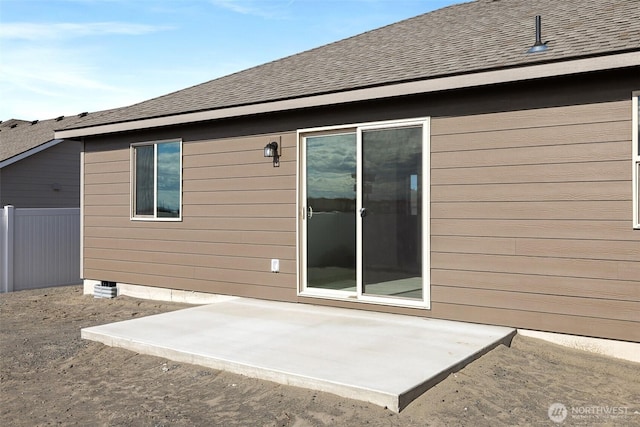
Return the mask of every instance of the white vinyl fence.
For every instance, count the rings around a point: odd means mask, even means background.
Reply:
[[[80,271],[80,208],[16,208],[7,205],[0,212],[0,292],[7,292],[61,285],[81,284]]]

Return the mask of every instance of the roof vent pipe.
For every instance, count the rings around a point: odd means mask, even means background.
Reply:
[[[536,32],[536,39],[535,43],[526,53],[533,53],[542,52],[548,49],[546,42],[542,44],[541,37],[541,16],[537,15],[535,18]]]

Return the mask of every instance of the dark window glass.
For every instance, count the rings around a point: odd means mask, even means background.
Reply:
[[[135,147],[135,216],[149,216],[154,215],[154,146],[152,145]]]

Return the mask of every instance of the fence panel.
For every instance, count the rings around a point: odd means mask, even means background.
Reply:
[[[12,251],[12,253],[3,253],[4,265],[8,265],[12,261],[12,283],[7,283],[1,288],[5,291],[31,289],[51,286],[76,284],[81,282],[80,275],[80,208],[18,209],[11,208],[13,212],[13,221],[8,225],[13,226],[13,242],[7,246],[4,252]],[[2,234],[11,236],[11,230],[4,230]],[[11,211],[5,208],[5,217]]]
[[[7,252],[6,247],[8,243],[7,228],[7,215],[8,211],[5,207],[5,209],[0,210],[0,293],[8,291],[7,286],[8,286],[9,276],[8,278],[9,273],[7,265]]]

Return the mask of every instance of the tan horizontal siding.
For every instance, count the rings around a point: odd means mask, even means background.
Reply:
[[[569,296],[578,295],[587,298],[624,300],[640,302],[640,289],[635,281],[590,279],[561,276],[554,276],[535,274],[525,274],[498,272],[478,271],[445,270],[434,268],[431,271],[431,279],[432,285],[507,291],[511,292],[534,293]]]
[[[637,233],[631,232],[631,221],[604,221],[576,220],[535,220],[483,219],[431,219],[431,235],[478,236],[534,238],[558,238],[569,239],[637,241]]]
[[[431,261],[432,303],[430,311],[296,297],[296,136],[294,132],[183,143],[183,220],[178,222],[130,221],[130,154],[128,141],[109,136],[99,143],[87,143],[85,183],[85,278],[271,299],[310,301],[317,303],[575,334],[640,341],[640,234],[631,228],[631,100],[603,102],[600,95],[594,103],[509,111],[431,117]],[[263,155],[263,147],[273,139],[281,146],[281,167],[275,168]],[[282,274],[274,274],[269,271],[271,257],[281,259]],[[432,115],[428,106],[414,117]]]
[[[185,216],[182,222],[173,222],[166,225],[166,228],[186,230],[200,230],[259,231],[268,230],[276,232],[295,232],[295,225],[294,218],[277,218],[271,217],[258,220],[252,220],[248,218],[235,218],[221,217],[217,218],[205,217],[191,217]],[[128,227],[129,217],[124,219],[107,216],[88,216],[85,220],[85,227]]]
[[[629,100],[554,107],[471,115],[467,116],[457,116],[441,118],[433,118],[431,126],[431,132],[433,136],[495,131],[499,132],[511,129],[525,129],[550,128],[556,129],[566,125],[614,122],[622,122],[630,120],[631,102],[631,95]],[[630,128],[625,132],[630,133]]]
[[[494,149],[517,148],[540,146],[610,142],[620,141],[621,137],[630,137],[630,129],[626,120],[596,123],[583,123],[554,126],[546,126],[540,127],[538,123],[534,128],[506,128],[501,130],[487,131],[477,131],[465,134],[463,138],[459,133],[433,135],[431,141],[431,152],[436,153],[446,151],[462,151],[467,150],[471,147],[475,150]],[[512,122],[509,127],[515,126]]]
[[[86,259],[91,259],[99,261],[117,260],[122,259],[124,254],[129,262],[183,266],[218,268],[264,272],[265,268],[264,252],[262,257],[252,257],[245,253],[237,254],[234,256],[214,254],[204,254],[184,253],[153,251],[139,251],[119,249],[122,253],[107,249],[101,248],[86,248],[85,253]],[[286,274],[295,274],[295,259],[281,259],[280,265],[281,273]]]
[[[176,241],[172,241],[170,245],[159,246],[155,240],[141,239],[133,239],[125,240],[114,238],[98,238],[86,237],[85,242],[85,250],[97,249],[112,252],[106,259],[129,259],[120,253],[120,251],[133,251],[157,253],[207,255],[266,258],[270,257],[291,260],[295,260],[295,247],[283,245],[276,245],[231,243]]]
[[[517,239],[512,238],[479,237],[465,236],[431,236],[431,250],[435,252],[454,252],[470,253],[491,254],[516,255],[516,243]]]
[[[629,160],[630,156],[628,140],[624,141],[606,142],[530,147],[522,147],[498,149],[468,150],[433,153],[431,157],[433,169],[460,167],[502,166],[567,163],[595,162],[617,160]]]
[[[477,304],[458,304],[437,302],[433,304],[432,311],[435,316],[447,319],[492,324],[505,324],[513,327],[520,328],[596,337],[604,337],[613,339],[640,342],[640,330],[637,326],[639,321],[625,321],[601,317],[587,317],[564,314],[546,313],[541,310],[525,310],[506,308],[488,307]]]
[[[192,156],[198,156],[206,154],[228,153],[239,152],[245,153],[248,152],[255,154],[259,157],[263,156],[263,149],[266,144],[272,141],[276,141],[279,146],[279,151],[282,151],[282,155],[290,159],[295,159],[296,149],[296,142],[295,133],[289,133],[291,134],[263,135],[241,138],[234,138],[218,139],[215,144],[211,144],[210,141],[198,141],[189,143],[189,152],[185,155]]]
[[[121,205],[117,206],[107,205],[96,205],[92,206],[85,206],[84,210],[84,214],[85,220],[91,216],[109,216],[114,217],[129,218],[130,213],[128,205]]]
[[[626,167],[629,163],[629,159],[613,161],[597,161],[591,162],[527,165],[516,165],[480,167],[464,167],[436,169],[431,170],[431,182],[433,186],[452,184],[462,185],[469,184],[499,184],[510,183],[514,184],[531,183],[591,182],[610,181],[631,181],[631,169]]]
[[[605,318],[617,320],[640,322],[640,314],[637,310],[637,301],[626,301],[588,298],[573,296],[565,296],[520,292],[452,287],[433,285],[432,290],[432,299],[433,303],[444,302],[451,304],[476,305],[485,307],[502,308],[525,311],[532,311],[546,314],[550,313],[584,317]]]
[[[190,205],[184,206],[184,216],[195,217],[220,217],[243,218],[262,218],[265,214],[273,217],[281,218],[286,217],[294,218],[296,214],[296,206],[293,204],[270,204],[266,206],[262,204],[252,203],[239,205],[231,204],[226,205],[217,203],[213,205]]]
[[[431,249],[436,252],[469,253],[530,256],[564,258],[568,257],[572,258],[633,261],[640,259],[640,241],[603,241],[581,240],[525,238],[462,237],[458,236],[434,236],[431,240]]]
[[[123,150],[119,144],[117,146],[111,145],[110,149],[101,142],[100,146],[89,144],[85,150],[86,151],[85,166],[88,172],[92,171],[95,165],[115,163],[128,162],[131,156],[130,148],[126,146]],[[98,155],[91,155],[94,153],[98,153]]]
[[[295,148],[295,133],[191,142],[183,142],[183,208],[181,221],[139,221],[130,219],[130,150],[128,142],[105,142],[110,151],[105,156],[94,143],[85,155],[84,274],[86,278],[235,295],[291,300],[296,295]],[[274,138],[283,146],[283,160],[279,168],[274,168],[271,159],[263,158],[263,147]],[[281,273],[270,273],[270,261],[273,257],[280,259]],[[290,154],[287,162],[284,152]]]
[[[640,241],[601,241],[579,240],[547,239],[518,239],[516,242],[516,255],[563,258],[571,258],[601,260],[607,260],[628,261],[637,262],[640,258]]]
[[[570,220],[574,222],[578,220],[611,221],[628,221],[631,201],[565,201],[551,202],[547,201],[521,202],[505,201],[503,202],[471,202],[431,203],[431,218],[436,219],[448,218],[453,219],[490,219],[531,220]]]
[[[295,175],[295,161],[286,161],[282,159],[278,168],[274,168],[270,159],[263,157],[261,163],[247,164],[220,164],[198,167],[189,167],[184,169],[184,179],[188,181],[200,179],[219,179],[255,177],[263,177],[288,176]],[[237,162],[242,162],[240,157]]]
[[[511,327],[580,335],[640,342],[640,332],[635,321],[624,321],[605,318],[589,317],[521,310],[507,308],[489,307],[471,304],[457,304],[438,302],[433,302],[431,308],[427,313],[423,310],[389,306],[367,306],[371,310],[407,315],[428,316],[451,320],[486,324],[507,325]],[[363,308],[358,303],[347,301],[335,301],[323,299],[301,297],[303,302],[347,308]]]
[[[103,185],[107,184],[110,185],[118,183],[130,183],[130,174],[129,170],[124,172],[98,173],[86,173],[84,183],[86,185]]]
[[[203,292],[282,301],[293,301],[297,298],[294,284],[287,286],[268,286],[263,283],[251,284],[232,282],[225,282],[216,280],[212,277],[198,278],[178,278],[162,275],[151,275],[130,271],[115,271],[111,269],[104,270],[94,269],[85,269],[85,274],[89,277],[98,280],[105,280],[125,283],[140,284],[165,288],[189,290],[199,292]],[[295,280],[295,276],[291,276],[289,280]]]
[[[251,204],[255,203],[264,204],[291,204],[292,200],[295,200],[295,190],[275,190],[261,189],[259,190],[231,191],[203,192],[192,192],[184,191],[183,196],[183,203],[188,205],[197,204],[210,204],[214,199],[217,203],[226,204]]]
[[[290,286],[291,276],[296,277],[292,274],[282,273],[276,274],[269,272],[269,265],[261,272],[244,269],[212,267],[214,268],[187,265],[124,261],[118,260],[108,260],[85,258],[85,268],[102,270],[129,271],[134,271],[140,274],[169,277],[179,280],[183,278],[189,278],[241,284],[260,285],[275,287],[285,287]]]
[[[122,173],[130,173],[129,162],[128,156],[127,159],[121,161],[101,162],[97,162],[90,164],[85,163],[85,174],[88,176],[96,174],[113,173],[119,172]],[[84,157],[91,159],[96,156],[90,156],[88,152]]]
[[[107,185],[99,184],[85,184],[85,194],[90,195],[122,195],[128,198],[129,196],[131,186],[129,182],[113,182]]]
[[[640,326],[640,233],[631,229],[631,142],[630,102],[620,101],[432,119],[431,194],[431,247],[432,315],[460,320],[483,321],[526,328],[638,341]]]
[[[449,253],[433,252],[431,258],[432,268],[457,270],[474,271],[499,272],[521,274],[538,274],[584,278],[592,278],[622,280],[636,280],[640,275],[640,267],[637,262],[628,261],[595,260],[572,258],[538,257],[524,256],[514,256],[482,254]]]
[[[590,182],[526,183],[518,183],[463,185],[436,185],[431,188],[432,199],[437,202],[444,202],[493,201],[561,201],[574,200],[578,201],[595,200],[631,200],[631,183],[627,181],[615,181],[599,182],[595,180]]]
[[[249,188],[268,188],[272,190],[295,190],[295,181],[292,181],[289,175],[273,176],[266,177],[262,176],[254,177],[223,178],[211,179],[194,179],[192,178],[185,182],[184,192],[220,191],[245,191]]]
[[[130,204],[129,195],[124,193],[116,194],[117,195],[111,194],[92,194],[86,191],[84,197],[85,205],[89,207],[90,206],[129,206]],[[100,191],[106,187],[104,186],[100,187],[95,187],[95,192]],[[90,186],[85,186],[85,190],[91,190]],[[106,189],[102,191],[109,191]]]
[[[121,239],[146,239],[169,243],[175,241],[208,242],[219,242],[252,244],[295,245],[295,232],[257,231],[209,230],[198,230],[182,229],[180,222],[167,222],[162,225],[155,223],[155,227],[146,227],[142,225],[138,228],[85,227],[85,237],[109,237]],[[144,221],[149,225],[152,221]]]

